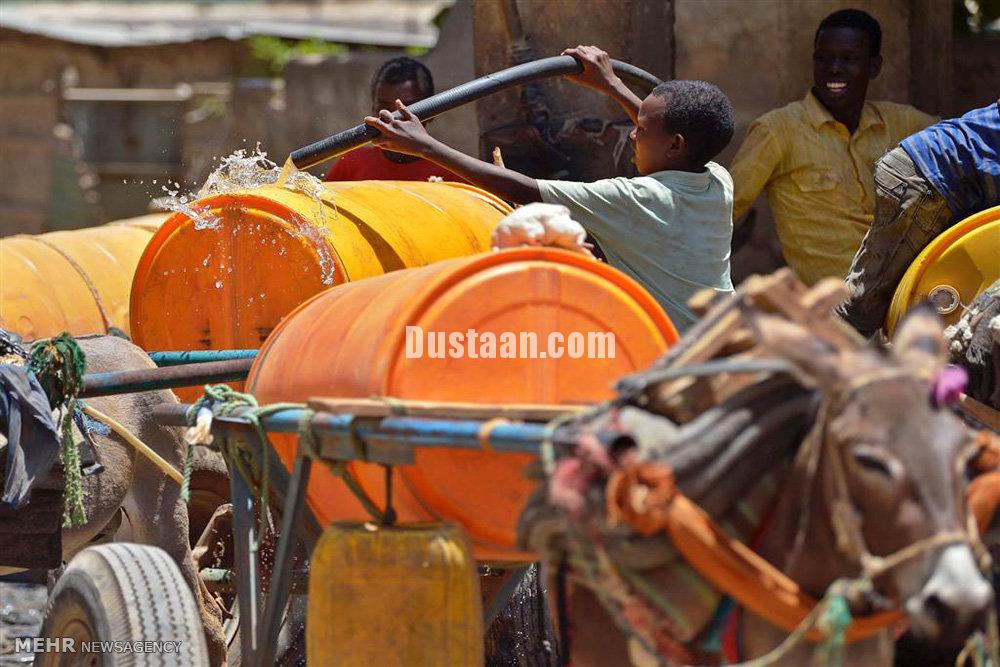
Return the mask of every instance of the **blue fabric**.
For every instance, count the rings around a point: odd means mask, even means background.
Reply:
[[[919,171],[943,197],[956,217],[961,218],[983,209],[1000,204],[1000,107],[996,103],[969,112],[961,117],[942,121],[908,137],[900,144],[913,161]]]
[[[17,509],[27,501],[32,484],[35,480],[46,476],[57,459],[59,451],[59,439],[47,396],[35,376],[29,372],[27,366],[16,366],[12,364],[0,364],[0,427],[7,437],[6,478],[0,501],[4,505]]]

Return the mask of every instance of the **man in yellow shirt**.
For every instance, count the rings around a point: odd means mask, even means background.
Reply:
[[[908,105],[866,100],[869,81],[877,76],[881,67],[881,28],[875,19],[861,10],[847,9],[832,13],[819,24],[814,41],[814,84],[804,99],[761,116],[752,125],[730,168],[734,181],[734,221],[742,218],[765,187],[785,259],[803,281],[810,285],[825,277],[844,278],[874,217],[875,200],[873,173],[875,161],[906,137],[934,123],[937,119]]]

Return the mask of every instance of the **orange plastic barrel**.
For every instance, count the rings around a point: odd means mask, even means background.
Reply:
[[[77,335],[107,332],[110,326],[129,332],[129,293],[134,272],[144,249],[156,230],[166,218],[166,214],[150,214],[91,228],[34,235],[18,235],[0,239],[0,326],[30,340],[52,336],[64,331]]]
[[[193,204],[201,220],[177,212],[169,218],[150,243],[137,268],[131,294],[131,330],[135,342],[146,350],[242,349],[259,347],[279,321],[307,298],[333,285],[488,249],[493,226],[512,209],[499,198],[471,186],[453,183],[363,181],[326,183],[312,195],[275,185],[205,198]]]
[[[518,248],[397,272],[333,288],[304,303],[271,334],[252,369],[246,385],[262,404],[321,396],[360,397],[379,395],[410,399],[496,403],[588,403],[609,398],[614,380],[646,367],[678,338],[674,327],[657,303],[633,280],[605,264],[563,250]],[[516,550],[516,520],[535,484],[524,477],[524,469],[534,458],[528,455],[442,448],[418,448],[414,465],[402,466],[394,477],[393,499],[400,521],[456,520],[467,529],[479,560],[519,561],[534,558]],[[407,357],[406,327],[410,325],[449,337],[453,332],[500,333],[533,333],[539,358]],[[315,467],[307,497],[320,522],[368,518],[358,501],[325,468]],[[613,334],[613,356],[606,345],[604,358],[569,358],[570,334]],[[384,497],[384,473],[377,464],[352,464],[349,471],[372,498],[380,502]],[[292,436],[274,436],[272,441],[285,462],[290,463],[296,443]],[[550,333],[565,336],[562,357],[545,356]],[[599,355],[597,338],[588,351]]]

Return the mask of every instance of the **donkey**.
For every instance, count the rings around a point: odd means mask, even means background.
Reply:
[[[82,477],[86,524],[62,530],[63,561],[67,562],[78,552],[92,543],[111,540],[128,541],[154,545],[164,549],[176,562],[199,605],[212,665],[225,664],[226,642],[221,623],[221,613],[202,586],[193,561],[189,540],[187,507],[180,498],[179,486],[157,467],[112,431],[109,435],[92,433],[96,457],[104,468],[101,473]],[[169,389],[86,399],[88,404],[117,421],[177,469],[183,465],[184,446],[179,430],[160,425],[151,418],[156,405],[178,402]],[[76,338],[86,356],[88,373],[155,368],[154,364],[143,350],[120,337],[99,335]]]
[[[710,485],[690,471],[674,469],[675,486],[717,518],[721,509],[736,507],[757,479],[779,470],[779,492],[767,520],[756,522],[756,551],[818,600],[835,580],[861,575],[863,564],[890,562],[873,577],[873,591],[852,605],[856,617],[882,605],[904,610],[912,632],[921,640],[946,645],[957,645],[981,625],[992,601],[992,588],[980,572],[967,525],[962,495],[963,469],[960,463],[973,435],[949,409],[931,403],[927,379],[941,373],[947,356],[940,322],[934,314],[918,309],[898,329],[891,352],[860,344],[838,345],[789,319],[758,313],[751,318],[756,345],[791,366],[798,388],[767,409],[773,412],[818,395],[808,412],[804,430],[793,415],[772,426],[772,434],[738,457],[725,444],[706,459],[701,451],[714,445],[696,438],[688,451],[705,469],[727,460]],[[667,539],[616,535],[603,517],[605,479],[637,460],[660,461],[685,428],[698,426],[697,418],[682,427],[654,413],[618,404],[597,415],[575,435],[577,451],[550,477],[548,500],[570,510],[570,526],[598,525],[607,550],[644,562],[645,591],[633,589],[628,599],[657,597],[674,610],[691,607],[668,583],[678,562]],[[668,658],[628,628],[636,608],[601,604],[614,596],[591,587],[556,585],[550,588],[568,590],[560,603],[569,609],[566,635],[573,665],[672,663],[678,654],[692,661],[712,659],[691,641],[708,637],[709,615],[702,616],[702,631],[679,642],[668,639],[659,645],[677,649]],[[788,634],[744,609],[730,625],[742,648],[741,660],[759,657],[775,649]],[[843,655],[847,665],[892,665],[892,627],[847,646]],[[526,538],[543,554],[559,557],[555,527],[544,530],[525,513]],[[806,641],[784,655],[782,665],[810,664],[813,646]],[[776,375],[745,388],[743,397],[775,391]],[[634,501],[645,504],[655,494],[648,489]]]

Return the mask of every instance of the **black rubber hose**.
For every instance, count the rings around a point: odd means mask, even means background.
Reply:
[[[471,81],[412,104],[409,108],[420,120],[426,120],[457,107],[507,88],[546,78],[582,72],[583,66],[571,56],[557,56],[542,59],[509,68]],[[297,168],[304,169],[333,158],[368,143],[379,135],[379,131],[362,123],[295,151],[289,157]],[[612,59],[613,71],[626,82],[650,90],[662,82],[656,77],[638,67]],[[399,112],[393,112],[396,117],[400,117]]]

